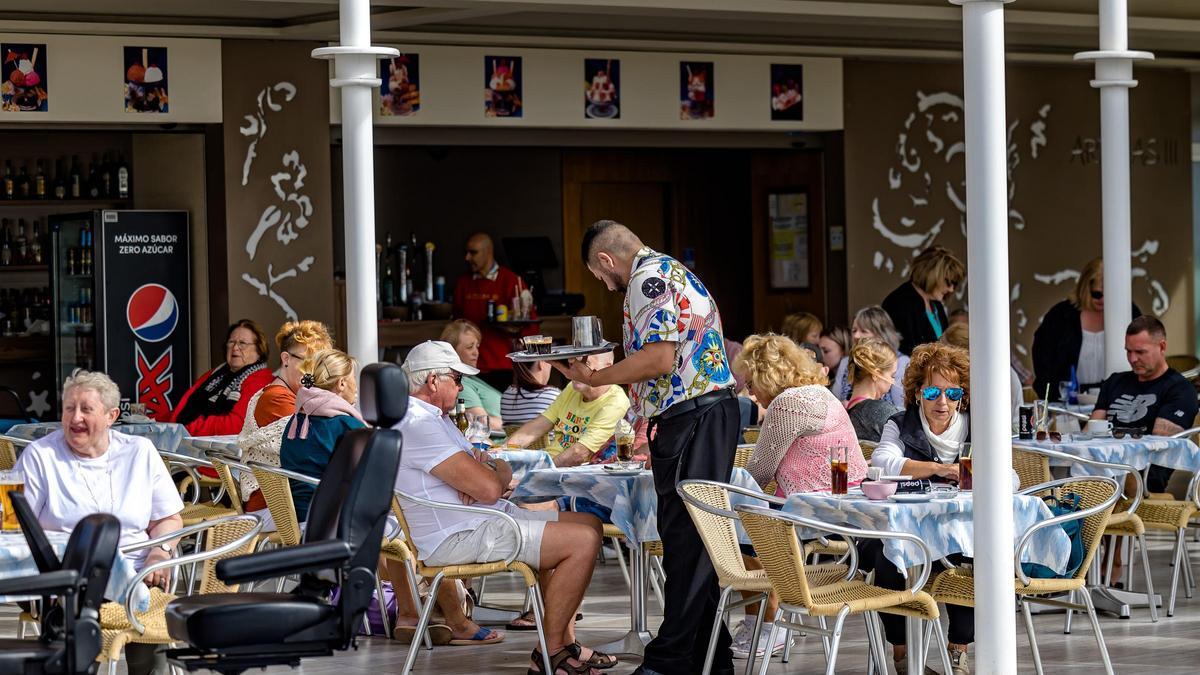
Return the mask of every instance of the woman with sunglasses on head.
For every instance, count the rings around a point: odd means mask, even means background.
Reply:
[[[1072,294],[1066,299],[1053,306],[1044,316],[1034,335],[1032,350],[1032,357],[1035,377],[1034,390],[1038,397],[1044,396],[1048,386],[1050,401],[1061,400],[1059,383],[1071,380],[1071,368],[1075,366],[1079,392],[1098,388],[1106,376],[1104,361],[1104,304],[1103,259],[1097,258],[1087,263],[1081,272]],[[1132,308],[1132,319],[1142,315],[1136,304]]]
[[[272,380],[273,376],[267,364],[269,353],[266,336],[253,320],[242,319],[230,326],[226,333],[225,350],[225,362],[201,376],[183,396],[170,421],[184,425],[191,436],[233,435],[239,433],[243,426],[249,400]]]
[[[961,261],[943,246],[933,246],[921,252],[912,262],[910,278],[890,293],[881,304],[890,316],[901,337],[899,348],[900,354],[910,354],[916,346],[937,341],[950,323],[943,303],[946,296],[955,291],[965,278],[965,269]]]

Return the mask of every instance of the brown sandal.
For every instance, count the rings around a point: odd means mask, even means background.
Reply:
[[[569,663],[570,658],[578,660],[577,653],[568,645],[549,657],[552,671],[549,675],[589,675],[595,675],[599,672],[595,667],[583,662],[577,667]],[[534,648],[530,656],[532,662],[538,665],[537,669],[530,667],[527,671],[527,675],[546,675],[541,669],[543,658],[539,648]]]
[[[582,653],[583,647],[580,643],[576,642],[566,646],[565,649],[572,651],[575,658],[587,666],[602,670],[607,670],[619,664],[618,657],[592,649],[592,657],[586,660],[582,658]]]

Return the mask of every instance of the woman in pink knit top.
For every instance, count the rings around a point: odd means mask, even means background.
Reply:
[[[846,445],[849,449],[849,482],[854,485],[865,479],[867,467],[846,409],[827,388],[828,380],[820,366],[809,353],[784,336],[773,334],[753,335],[745,341],[743,349],[734,362],[734,370],[745,376],[749,392],[767,409],[756,446],[747,469],[762,487],[776,480],[778,495],[830,489],[831,477],[829,447]]]

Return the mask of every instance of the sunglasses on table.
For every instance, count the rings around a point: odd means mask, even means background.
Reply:
[[[1062,442],[1062,436],[1060,432],[1054,431],[1047,432],[1047,431],[1042,430],[1037,432],[1036,439],[1040,441],[1044,441],[1049,440],[1055,442]]]
[[[1140,429],[1125,429],[1117,428],[1112,431],[1112,436],[1117,439],[1124,439],[1127,435],[1132,439],[1137,440],[1143,438],[1145,432]]]
[[[944,392],[948,400],[955,402],[960,401],[964,395],[964,390],[960,387],[949,387],[944,389],[934,386],[926,386],[921,391],[921,395],[924,400],[929,401],[936,401]]]

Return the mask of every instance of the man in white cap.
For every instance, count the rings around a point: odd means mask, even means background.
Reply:
[[[402,502],[414,543],[426,565],[438,566],[501,561],[519,547],[518,560],[536,569],[555,573],[542,575],[546,614],[544,620],[546,642],[552,666],[588,672],[590,666],[611,667],[617,659],[575,643],[574,617],[590,580],[601,541],[599,520],[587,514],[523,510],[501,499],[512,479],[511,467],[504,461],[475,454],[470,444],[447,415],[457,402],[463,375],[475,375],[479,370],[462,362],[450,343],[429,340],[412,349],[402,366],[408,378],[410,400],[407,415],[394,427],[403,433],[403,451],[395,485],[399,491],[436,502],[478,505],[504,512],[516,519],[520,533],[519,540],[505,519],[466,512],[432,508]],[[530,655],[533,669],[543,669],[540,650]]]

